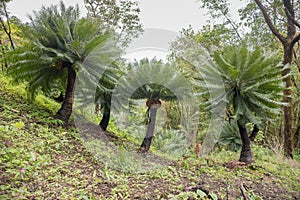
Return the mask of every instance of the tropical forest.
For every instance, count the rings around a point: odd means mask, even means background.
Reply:
[[[205,19],[196,19],[204,24],[199,28],[191,24],[173,32],[165,28],[147,27],[143,16],[142,1],[130,0],[82,0],[79,6],[78,1],[56,1],[41,6],[27,14],[27,20],[21,19],[11,6],[19,0],[0,0],[0,200],[20,199],[79,200],[116,200],[135,199],[154,200],[158,199],[183,200],[201,199],[206,200],[300,200],[300,0],[188,0],[196,4],[199,10],[205,10]],[[167,20],[167,16],[158,20],[155,15],[162,9],[167,13],[172,9],[172,3],[167,7],[153,2],[151,9],[153,21]],[[164,56],[149,55],[148,49],[164,50]],[[176,36],[172,37],[163,46],[163,40],[176,31]],[[231,11],[236,2],[241,5],[235,14]],[[188,21],[183,11],[177,16]],[[132,52],[141,53],[137,57]]]

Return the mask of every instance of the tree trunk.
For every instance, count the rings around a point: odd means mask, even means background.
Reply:
[[[249,139],[246,127],[243,125],[238,121],[238,126],[242,142],[242,148],[239,160],[241,162],[247,163],[251,163],[254,162],[253,154],[251,148],[251,140]]]
[[[2,67],[2,71],[4,71],[4,66],[6,70],[8,67],[6,56],[5,49],[4,48],[4,44],[3,44],[1,39],[0,38],[0,43],[1,49],[3,60]]]
[[[72,109],[74,96],[74,89],[76,77],[76,73],[72,66],[69,66],[67,67],[68,71],[67,88],[65,92],[65,97],[61,107],[57,113],[56,113],[55,117],[62,120],[63,122],[67,123],[72,113]]]
[[[296,142],[297,140],[296,147],[297,148],[299,149],[300,147],[300,126],[297,127],[299,128],[297,128],[295,134],[295,138],[297,139]]]
[[[284,78],[285,87],[284,92],[284,97],[283,101],[289,104],[288,106],[284,106],[284,134],[284,152],[286,157],[294,159],[293,158],[293,147],[294,143],[293,128],[293,119],[292,104],[293,106],[292,99],[292,92],[291,87],[292,89],[292,83],[291,76],[287,76],[289,77]],[[288,64],[292,62],[293,54],[293,47],[289,44],[285,44],[284,47],[284,56],[283,65]],[[282,71],[282,76],[284,76],[290,73],[291,70],[292,69],[288,68]]]
[[[105,101],[103,109],[103,115],[100,123],[99,124],[99,125],[103,131],[106,131],[108,125],[110,120],[111,106],[111,94],[104,94],[104,101]]]
[[[149,108],[150,122],[147,127],[146,135],[145,136],[141,145],[139,149],[140,152],[144,153],[149,151],[152,141],[154,133],[156,119],[157,109],[161,106],[161,102],[158,100],[147,101],[147,103],[146,103]]]

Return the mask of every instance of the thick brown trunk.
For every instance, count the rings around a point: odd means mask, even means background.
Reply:
[[[283,111],[284,109],[284,134],[283,132],[284,138],[284,150],[285,156],[289,158],[293,158],[293,147],[294,143],[293,128],[293,119],[292,104],[293,106],[292,99],[292,92],[291,87],[292,89],[292,83],[291,76],[284,78],[284,82],[286,87],[284,90],[284,97],[283,101],[289,104],[288,106],[284,106]],[[288,64],[292,62],[293,54],[292,48],[290,44],[285,44],[284,49],[284,56],[283,65]],[[282,76],[285,76],[290,73],[291,69],[290,68],[286,68],[286,69],[282,71]]]
[[[246,163],[250,163],[254,162],[253,154],[251,148],[251,140],[249,139],[246,127],[243,125],[238,121],[238,126],[242,142],[242,148],[239,161],[242,162]]]
[[[105,102],[103,108],[103,115],[100,123],[99,124],[99,125],[103,131],[106,131],[108,125],[110,120],[111,104],[111,94],[104,94],[104,100]]]
[[[73,100],[74,96],[74,89],[76,77],[76,73],[74,69],[70,66],[68,66],[67,69],[68,69],[68,73],[67,88],[65,93],[65,97],[61,107],[57,113],[56,113],[55,117],[62,120],[63,122],[67,123],[72,113]]]
[[[146,134],[141,145],[139,149],[139,151],[144,153],[149,151],[152,141],[154,133],[156,118],[157,109],[161,106],[161,102],[158,100],[149,100],[151,101],[147,101],[146,105],[148,106],[149,110],[150,119],[150,123],[148,124]]]

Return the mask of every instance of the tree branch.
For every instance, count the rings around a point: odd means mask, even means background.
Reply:
[[[272,32],[283,44],[286,43],[286,38],[282,35],[281,35],[272,22],[268,14],[266,9],[263,5],[260,0],[254,0],[255,2],[258,6],[262,13],[267,24]]]
[[[8,31],[2,18],[0,14],[0,22],[6,34],[8,33]]]
[[[240,185],[240,189],[242,193],[243,197],[244,200],[249,200],[249,198],[248,198],[246,190],[242,182]]]
[[[292,46],[297,43],[300,39],[300,33],[297,33],[299,34],[295,37],[293,39],[291,42],[291,44]]]
[[[300,29],[300,23],[296,21],[294,17],[291,16],[291,14],[287,8],[285,8],[285,11],[287,16],[289,20],[292,20],[290,21]]]
[[[221,11],[221,12],[224,16],[226,19],[230,24],[236,33],[240,41],[241,39],[242,41],[242,38],[239,33],[237,29],[237,27],[231,19],[229,19],[229,18],[225,13]]]

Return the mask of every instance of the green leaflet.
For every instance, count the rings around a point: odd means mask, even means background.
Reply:
[[[235,79],[237,77],[238,73],[235,67],[230,64],[225,60],[224,59],[221,55],[222,54],[215,53],[214,56],[213,55],[215,61],[222,72],[224,72],[223,76],[224,75],[226,75],[227,79]]]

